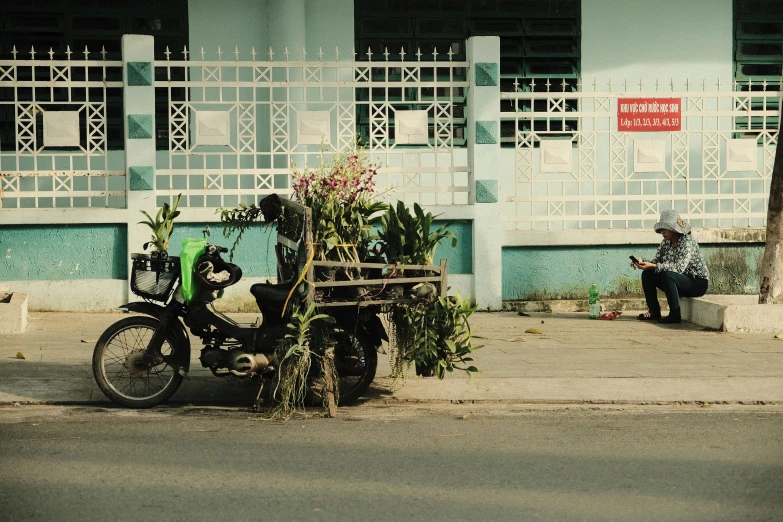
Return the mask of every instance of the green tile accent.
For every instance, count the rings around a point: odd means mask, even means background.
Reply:
[[[499,201],[498,194],[498,181],[493,179],[487,179],[483,180],[476,180],[476,203],[496,203]]]
[[[498,121],[476,121],[475,144],[498,144]]]
[[[476,86],[498,86],[499,70],[498,63],[492,62],[478,62],[474,64],[475,72],[475,82]]]
[[[130,86],[150,86],[153,84],[152,69],[152,62],[127,62],[127,84]]]
[[[128,170],[130,190],[154,190],[154,167],[150,166],[131,166]]]
[[[148,114],[128,114],[128,135],[129,139],[149,139],[153,137],[152,115]]]

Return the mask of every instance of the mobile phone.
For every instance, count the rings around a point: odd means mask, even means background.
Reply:
[[[640,262],[635,256],[631,255],[629,257],[632,262],[636,264],[639,264]]]

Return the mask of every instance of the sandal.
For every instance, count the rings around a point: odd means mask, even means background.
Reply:
[[[649,311],[640,314],[637,316],[638,320],[645,321],[656,321],[661,319],[661,315],[659,314],[655,315],[651,314]]]

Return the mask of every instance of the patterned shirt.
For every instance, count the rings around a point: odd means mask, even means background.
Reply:
[[[689,235],[682,235],[676,245],[673,245],[670,240],[663,240],[660,245],[654,258],[651,262],[657,264],[655,272],[659,273],[665,271],[675,272],[696,278],[709,279],[709,272],[698,245],[696,241]]]

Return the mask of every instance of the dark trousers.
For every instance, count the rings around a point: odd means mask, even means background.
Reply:
[[[660,288],[666,295],[670,311],[676,310],[679,314],[680,304],[680,297],[702,297],[708,289],[708,279],[695,278],[675,272],[665,271],[657,273],[653,270],[644,270],[641,277],[643,290],[650,315],[661,315],[661,310],[657,295],[657,289]]]

